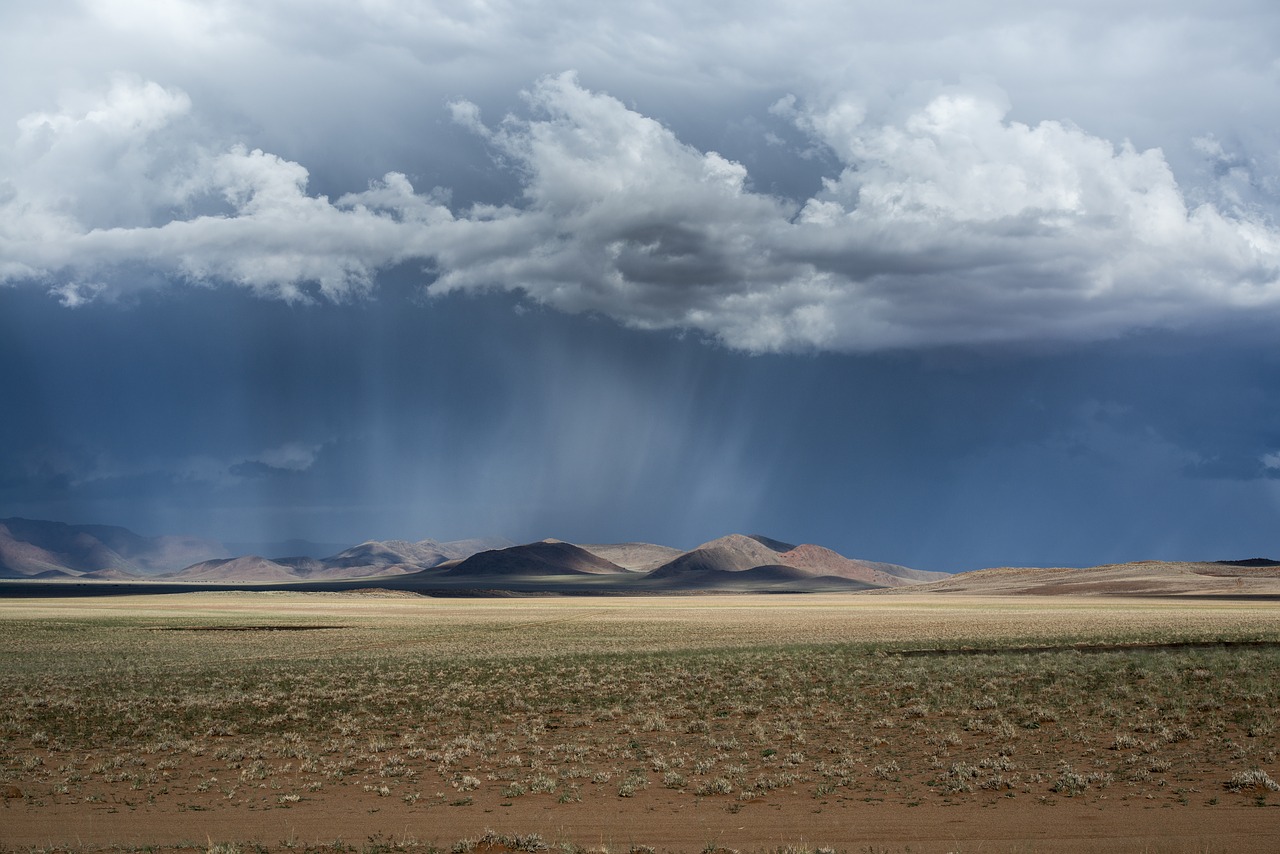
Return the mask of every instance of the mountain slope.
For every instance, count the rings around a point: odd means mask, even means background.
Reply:
[[[649,576],[656,579],[667,578],[694,573],[717,572],[737,572],[751,569],[755,567],[779,564],[779,553],[765,545],[755,538],[737,534],[732,534],[703,544],[694,549],[679,556],[650,572]]]
[[[408,540],[367,541],[325,557],[299,556],[228,555],[218,543],[182,537],[142,537],[126,529],[99,525],[77,525],[22,519],[0,519],[0,578],[129,581],[149,578],[184,583],[325,583],[379,577],[414,576],[411,585],[439,585],[444,589],[507,589],[525,592],[590,591],[617,593],[665,590],[768,590],[853,589],[857,586],[896,587],[938,576],[888,564],[850,559],[812,543],[796,545],[760,535],[729,534],[684,552],[666,546],[637,542],[578,545],[553,539],[516,546],[504,540]],[[316,544],[298,541],[307,550]]]
[[[466,559],[478,552],[515,545],[504,539],[473,539],[445,542],[427,539],[416,542],[397,540],[365,542],[323,560],[324,564],[331,568],[374,567],[399,565],[412,566],[418,569],[427,569],[449,561]]]
[[[847,558],[829,549],[811,544],[801,544],[778,556],[778,563],[811,570],[817,573],[861,581],[875,586],[894,587],[916,583],[911,579],[901,576],[897,571],[912,571],[895,565]]]
[[[434,540],[416,543],[400,540],[370,541],[352,547],[332,556],[323,559],[324,566],[335,569],[361,567],[376,568],[397,565],[411,565],[421,568],[429,568],[457,556],[438,548]]]
[[[322,581],[401,575],[428,569],[472,555],[490,540],[469,540],[452,542],[391,540],[387,541],[367,541],[325,558],[291,557],[269,559],[256,555],[202,562],[188,567],[170,577],[177,581],[261,582]]]
[[[530,577],[564,575],[588,575],[629,574],[627,570],[576,545],[558,541],[542,541],[503,549],[486,551],[471,556],[444,572],[443,576],[450,578],[481,578]]]
[[[254,555],[228,559],[217,559],[194,564],[173,575],[172,580],[195,582],[219,582],[232,581],[255,582],[285,582],[302,580],[309,577],[309,570],[319,566],[319,562],[309,558],[284,559],[272,560]]]
[[[652,570],[649,574],[653,579],[670,579],[703,573],[740,572],[763,566],[783,566],[806,571],[809,576],[824,576],[841,578],[873,587],[895,587],[919,583],[921,574],[930,581],[944,574],[925,573],[892,564],[851,559],[823,547],[810,544],[794,545],[758,535],[747,536],[734,534],[711,541]]]
[[[1219,563],[1189,562],[1138,561],[1129,563],[1082,568],[1050,567],[1001,567],[954,574],[941,581],[899,589],[892,592],[907,594],[1029,595],[1234,596],[1263,594],[1280,597],[1280,568],[1272,565],[1238,565]]]

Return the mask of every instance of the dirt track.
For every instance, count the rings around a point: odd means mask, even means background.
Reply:
[[[952,806],[831,802],[819,805],[804,797],[749,804],[733,814],[722,801],[709,799],[693,804],[662,792],[650,796],[600,803],[538,805],[533,803],[412,806],[388,800],[376,807],[332,798],[281,807],[229,808],[189,812],[119,805],[29,805],[11,801],[0,810],[0,836],[10,848],[205,847],[211,842],[252,841],[273,849],[286,847],[330,847],[339,840],[358,849],[369,846],[370,839],[450,848],[459,840],[479,837],[487,828],[506,835],[540,834],[553,848],[562,842],[617,852],[642,844],[661,850],[700,852],[712,846],[745,851],[771,850],[785,846],[830,847],[839,850],[1028,852],[1274,852],[1280,849],[1280,807],[1152,805],[1144,802],[1051,798],[1042,801],[993,797],[978,805]]]

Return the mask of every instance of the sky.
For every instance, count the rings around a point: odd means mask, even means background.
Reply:
[[[1280,50],[1280,9],[1270,2],[830,3],[453,3],[329,0],[53,0],[0,6],[0,513],[245,542],[300,537],[324,542],[488,536],[658,542],[685,548],[733,531],[826,545],[850,556],[950,571],[1000,565],[1082,565],[1140,559],[1280,557]]]

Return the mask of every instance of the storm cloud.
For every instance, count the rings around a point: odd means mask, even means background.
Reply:
[[[1171,65],[1171,49],[1202,56],[1208,44],[1175,9],[1123,15],[1086,36],[1084,8],[998,18],[982,8],[913,26],[900,13],[818,6],[784,24],[769,11],[746,4],[737,19],[697,20],[703,42],[688,36],[691,12],[655,7],[608,16],[569,7],[538,17],[498,5],[447,13],[426,3],[339,10],[286,27],[293,7],[171,4],[154,19],[127,2],[99,2],[49,14],[49,38],[88,45],[79,79],[130,55],[134,66],[59,91],[10,119],[0,192],[0,282],[46,288],[70,306],[160,284],[236,285],[289,302],[376,297],[381,272],[411,262],[428,294],[502,289],[563,311],[598,313],[635,328],[691,330],[745,352],[854,351],[986,342],[1102,340],[1134,330],[1202,326],[1280,311],[1280,233],[1275,224],[1277,151],[1260,147],[1260,123],[1225,114],[1201,73]],[[1276,61],[1258,44],[1257,27],[1276,31],[1276,14],[1244,5],[1240,15],[1199,20],[1205,27],[1238,37],[1238,52],[1209,75],[1236,96],[1275,101]],[[343,108],[355,97],[334,79],[344,68],[368,85],[369,97],[388,112],[368,118],[369,148],[339,133],[325,150],[289,137],[329,132],[314,88],[328,81]],[[256,90],[236,72],[200,74],[176,53],[173,41],[280,72]],[[400,168],[341,183],[333,159],[389,163],[400,152]],[[483,59],[531,40],[555,47],[485,69]],[[688,118],[712,90],[726,95],[710,117]],[[431,115],[428,135],[387,143],[387,130],[422,128]],[[1158,100],[1181,86],[1188,100],[1176,116]],[[307,156],[317,159],[332,192],[318,191]],[[1067,74],[1060,53],[1097,60]],[[1075,91],[1088,78],[1097,102],[1086,105]],[[1110,111],[1142,104],[1127,124]],[[597,54],[607,48],[628,61],[610,65]],[[724,129],[749,127],[750,145]],[[39,64],[28,44],[13,56]],[[766,192],[751,162],[772,177]]]
[[[1273,554],[1280,497],[1280,364],[1272,341],[1280,310],[1280,6],[1258,0],[1010,3],[732,2],[719,4],[376,0],[52,0],[0,6],[0,389],[0,514],[124,525],[149,534],[183,531],[230,540],[504,537],[659,541],[687,547],[734,530],[820,543],[853,555],[931,568]]]

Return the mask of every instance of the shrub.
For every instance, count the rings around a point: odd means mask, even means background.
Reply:
[[[1255,790],[1280,791],[1280,785],[1264,770],[1256,768],[1250,770],[1236,773],[1225,785],[1229,791],[1239,791],[1251,789]]]

